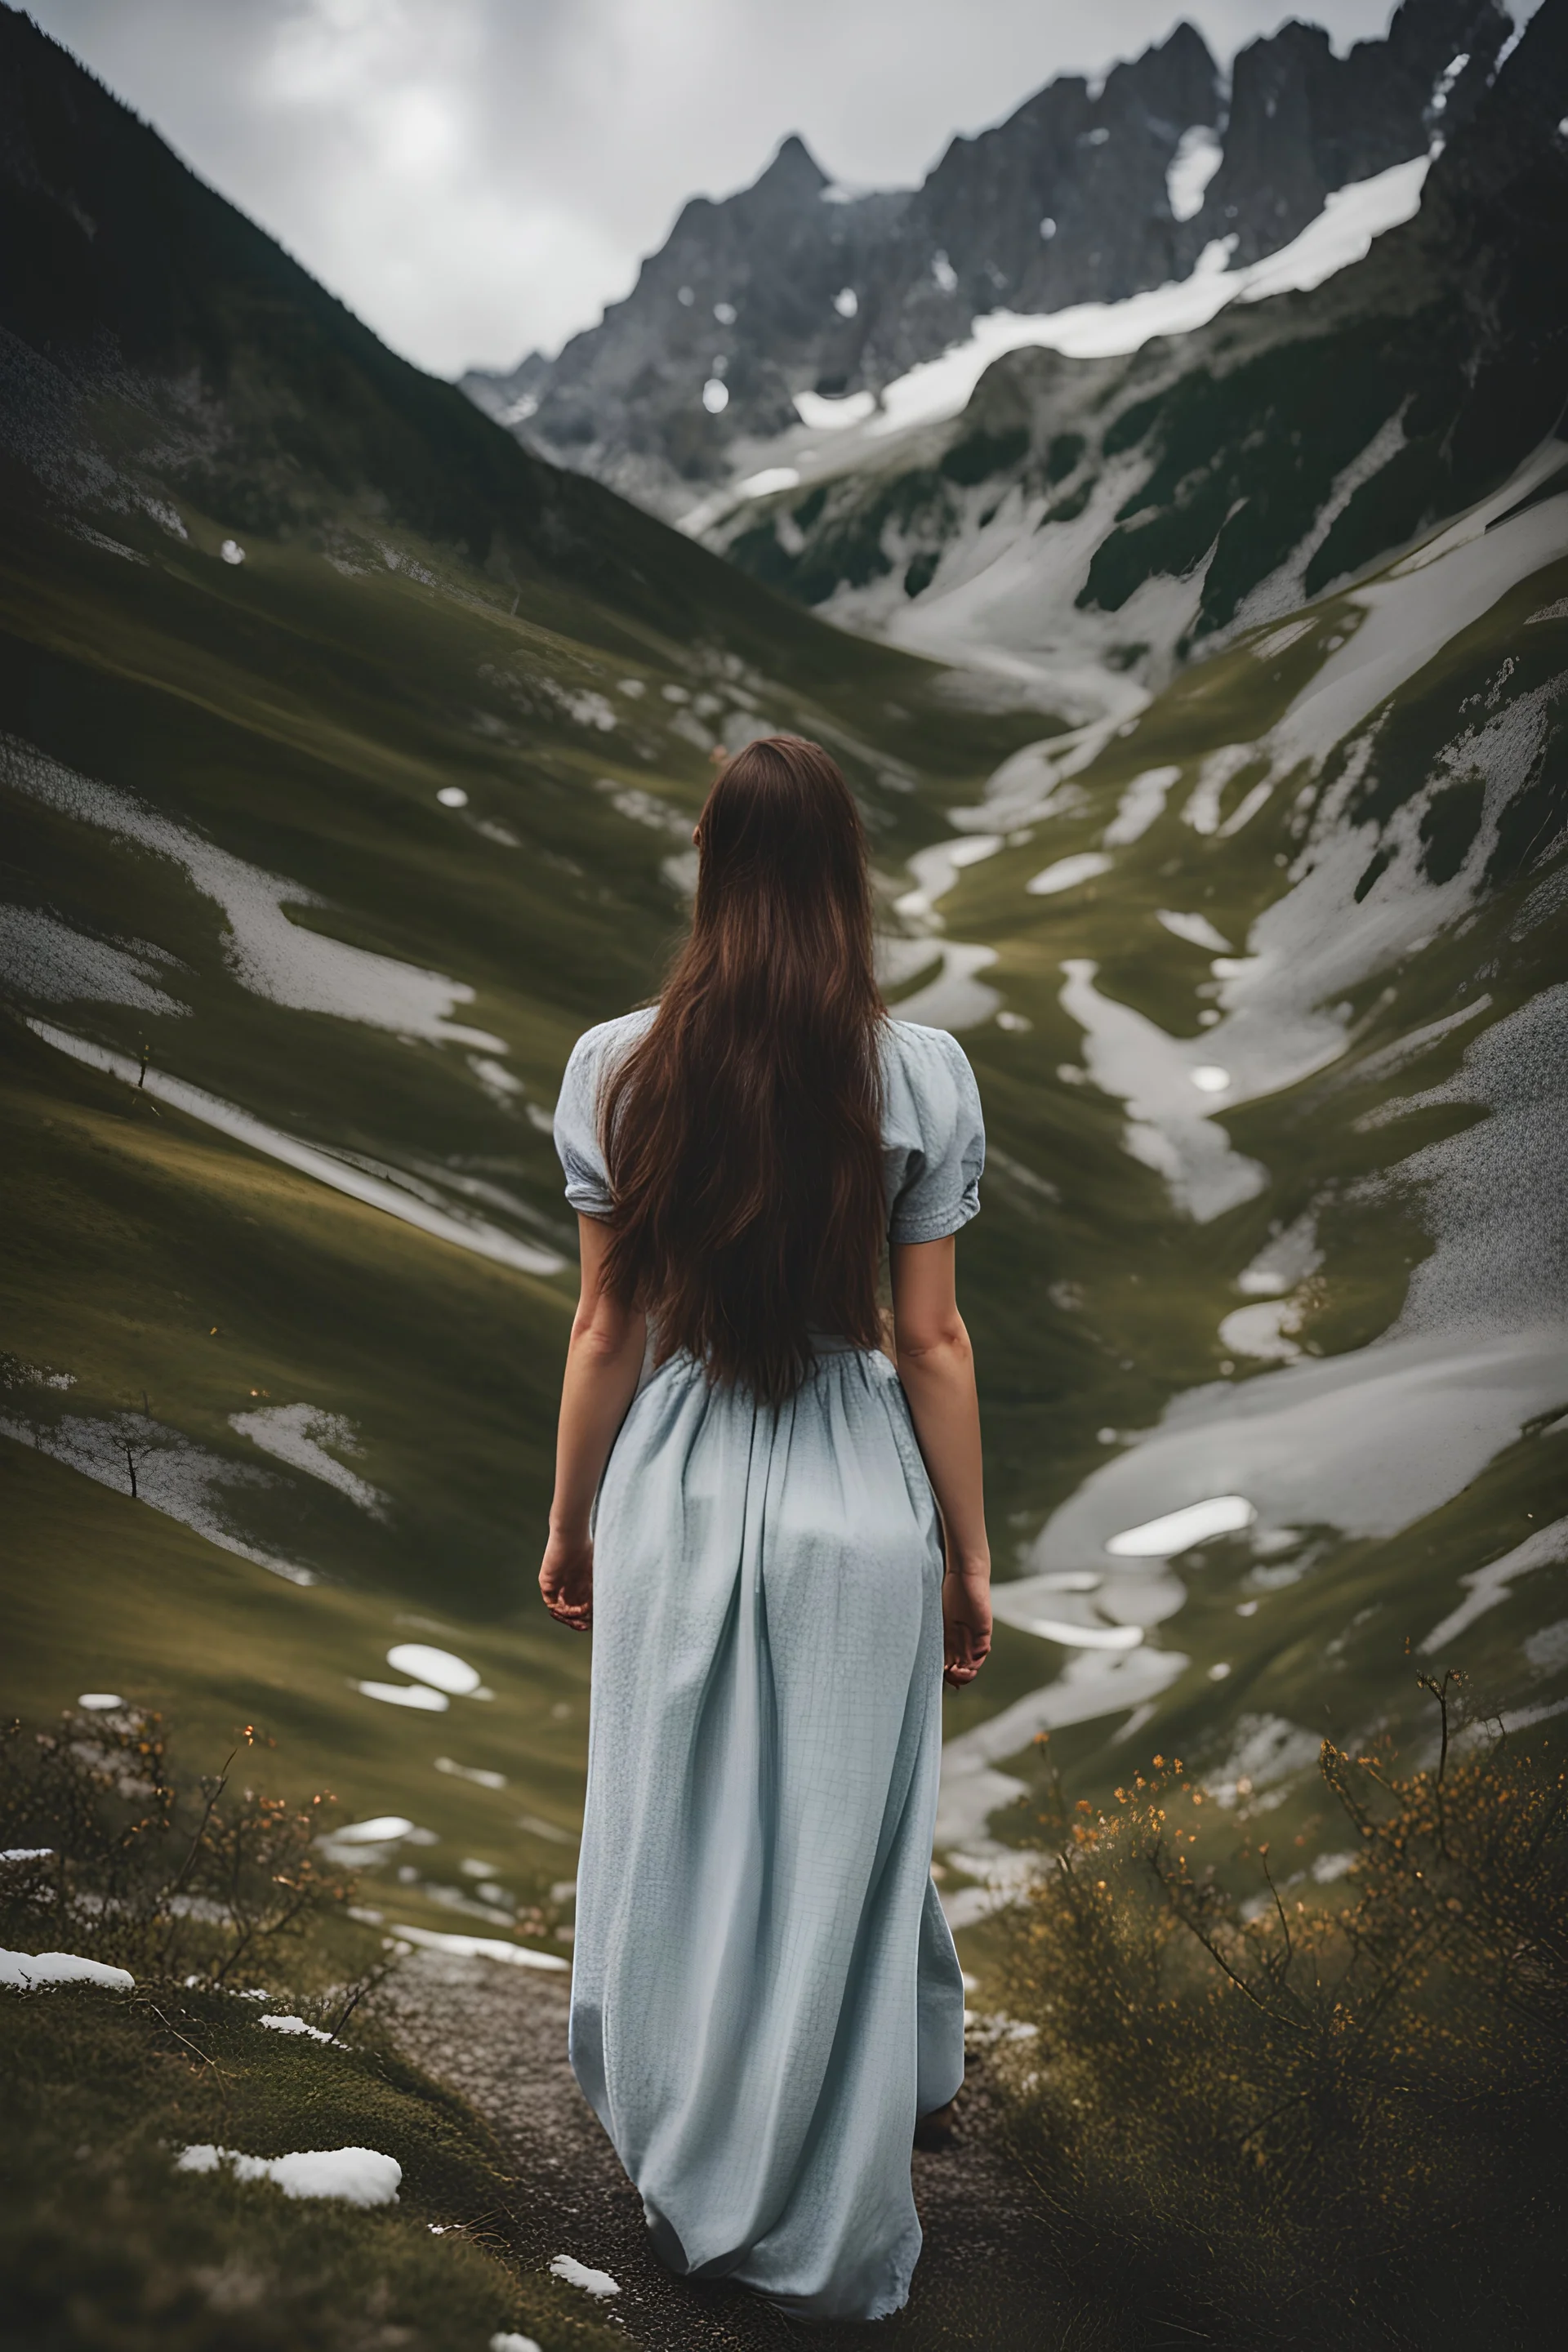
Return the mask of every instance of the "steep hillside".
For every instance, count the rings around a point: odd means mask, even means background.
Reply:
[[[1292,21],[1239,53],[1229,85],[1190,24],[1092,85],[1074,74],[1055,79],[996,128],[954,141],[918,190],[859,194],[833,185],[797,137],[788,140],[756,184],[724,201],[692,200],[630,294],[549,362],[533,353],[508,374],[470,373],[463,388],[530,445],[678,520],[709,493],[783,459],[833,421],[834,402],[868,410],[889,385],[966,337],[982,314],[1052,314],[1084,301],[1114,300],[1187,277],[1211,249],[1247,264],[1285,246],[1321,214],[1329,194],[1426,154],[1435,134],[1468,118],[1511,27],[1497,0],[1404,0],[1384,39],[1359,43],[1339,58],[1321,28]]]
[[[5,1278],[0,1438],[6,1626],[0,1701],[35,1714],[84,1692],[167,1705],[196,1748],[250,1721],[277,1733],[280,1780],[327,1780],[361,1819],[370,1906],[389,1924],[519,1937],[560,1957],[584,1766],[586,1658],[530,1605],[573,1254],[545,1127],[574,1034],[652,988],[689,877],[689,828],[714,743],[789,723],[840,751],[875,828],[887,987],[906,1013],[960,1030],[979,1075],[992,1143],[984,1214],[963,1244],[963,1289],[981,1362],[1003,1626],[987,1675],[950,1706],[942,1888],[983,1964],[985,1913],[1017,1882],[1008,1813],[1049,1727],[1079,1787],[1105,1789],[1154,1748],[1183,1754],[1239,1819],[1263,1808],[1291,1869],[1341,1869],[1310,1811],[1313,1748],[1406,1708],[1413,1660],[1461,1664],[1511,1722],[1568,1706],[1561,1218],[1568,497],[1543,409],[1554,380],[1552,234],[1563,166],[1552,127],[1476,143],[1464,168],[1539,266],[1494,279],[1498,373],[1482,346],[1401,424],[1415,454],[1403,553],[1268,623],[1215,613],[1208,658],[1072,730],[1009,698],[996,668],[942,670],[822,625],[602,489],[533,460],[461,399],[402,366],[19,18],[3,16],[5,362],[0,668]],[[1548,93],[1563,11],[1549,2],[1521,55]],[[1294,409],[1304,473],[1347,464]],[[1121,454],[1152,465],[1179,399]],[[1318,377],[1325,434],[1337,413],[1330,343]]]
[[[166,1703],[200,1748],[254,1719],[280,1735],[289,1781],[332,1784],[358,1811],[442,1840],[426,1869],[372,1846],[408,1917],[510,1923],[568,1879],[583,1756],[584,1663],[529,1605],[574,1255],[548,1129],[559,1070],[577,1032],[649,990],[681,913],[711,749],[792,725],[836,746],[891,865],[942,826],[921,793],[972,794],[1028,723],[974,720],[933,696],[927,667],[829,631],[600,488],[533,460],[459,395],[402,364],[24,19],[0,13],[0,799],[6,848],[0,924],[6,1254],[0,1365],[7,1633],[2,1704],[35,1711],[88,1690]],[[460,1651],[475,1671],[427,1656],[388,1669],[401,1642]]]
[[[1162,298],[1142,298],[1086,320],[1089,345],[1126,356],[1072,357],[1072,349],[1013,351],[989,366],[977,341],[909,381],[933,422],[865,426],[723,514],[707,533],[741,567],[859,631],[942,656],[1004,661],[1078,717],[1131,707],[1189,654],[1295,605],[1397,549],[1503,478],[1559,422],[1568,397],[1568,311],[1562,266],[1568,212],[1568,11],[1549,5],[1428,173],[1417,217],[1379,237],[1364,259],[1312,283],[1321,260],[1316,227],[1244,281],[1244,296],[1185,333]]]

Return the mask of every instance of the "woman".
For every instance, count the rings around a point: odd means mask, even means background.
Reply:
[[[658,2253],[678,2273],[734,2278],[805,2317],[868,2319],[901,2307],[921,2242],[909,2181],[916,2118],[950,2104],[963,2076],[962,1975],[929,1874],[940,1758],[940,1685],[973,1680],[990,1648],[989,1571],[972,1352],[953,1297],[953,1234],[976,1213],[984,1135],[970,1066],[950,1035],[888,1018],[873,979],[870,895],[861,821],[839,771],[817,745],[784,736],[752,743],[716,779],[694,835],[700,861],[693,925],[657,1005],[589,1031],[571,1055],[554,1134],[581,1228],[582,1294],[569,1348],[542,1595],[558,1622],[595,1632],[586,1814],[578,1891],[570,2054],[576,2075],[640,2193]],[[877,1285],[889,1246],[895,1369],[887,1353]]]

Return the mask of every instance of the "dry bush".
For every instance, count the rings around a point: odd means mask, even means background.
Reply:
[[[263,1744],[248,1726],[219,1773],[196,1777],[172,1770],[162,1720],[154,1714],[126,1708],[110,1713],[66,1712],[57,1728],[33,1732],[16,1721],[0,1729],[0,1853],[45,1849],[37,1859],[0,1863],[0,1933],[14,1945],[81,1951],[129,1968],[139,1977],[174,1979],[195,1969],[218,1986],[273,1966],[353,1895],[352,1879],[321,1863],[312,1849],[332,1802],[320,1794],[300,1807],[233,1781],[235,1759]]]
[[[1544,2341],[1568,2278],[1561,2229],[1568,2158],[1568,1775],[1545,1748],[1525,1755],[1502,1739],[1452,1738],[1450,1679],[1431,1688],[1442,1714],[1442,1755],[1432,1769],[1400,1771],[1385,1753],[1351,1756],[1325,1742],[1321,1770],[1356,1837],[1357,1861],[1344,1879],[1310,1902],[1279,1893],[1258,1848],[1265,1908],[1242,1904],[1215,1864],[1199,1864],[1206,1797],[1175,1762],[1119,1791],[1114,1811],[1062,1808],[1056,1862],[1012,1930],[1005,1964],[1007,2005],[1029,2034],[999,2044],[998,2067],[1014,2143],[1080,2285],[1102,2289],[1137,2325],[1188,2340],[1248,2345],[1520,2346]]]

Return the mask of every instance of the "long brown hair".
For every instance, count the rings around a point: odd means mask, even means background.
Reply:
[[[609,1077],[599,1109],[614,1207],[604,1278],[612,1294],[650,1314],[660,1359],[689,1349],[717,1381],[742,1384],[765,1402],[781,1402],[797,1388],[811,1361],[813,1328],[870,1348],[879,1342],[877,1277],[886,1220],[880,1158],[882,1006],[872,968],[872,908],[862,821],[842,773],[824,749],[796,737],[780,736],[752,741],[717,777],[699,821],[700,869],[691,933],[675,957],[651,1026]]]

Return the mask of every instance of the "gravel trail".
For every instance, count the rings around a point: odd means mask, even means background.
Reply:
[[[1024,2210],[1019,2189],[991,2133],[983,2065],[973,2054],[960,2126],[947,2148],[914,2155],[914,2188],[926,2241],[908,2310],[882,2324],[807,2327],[783,2316],[741,2288],[675,2281],[651,2256],[637,2199],[570,2073],[566,2053],[566,1984],[490,1961],[421,1952],[408,1959],[384,1990],[380,2005],[406,2054],[467,2100],[495,2130],[515,2171],[527,2253],[542,2264],[562,2252],[616,2277],[622,2293],[595,2312],[616,2316],[642,2352],[807,2352],[807,2347],[886,2347],[886,2352],[1046,2352],[1090,2340],[1075,2326],[1074,2300],[1053,2270],[1042,2224]]]

